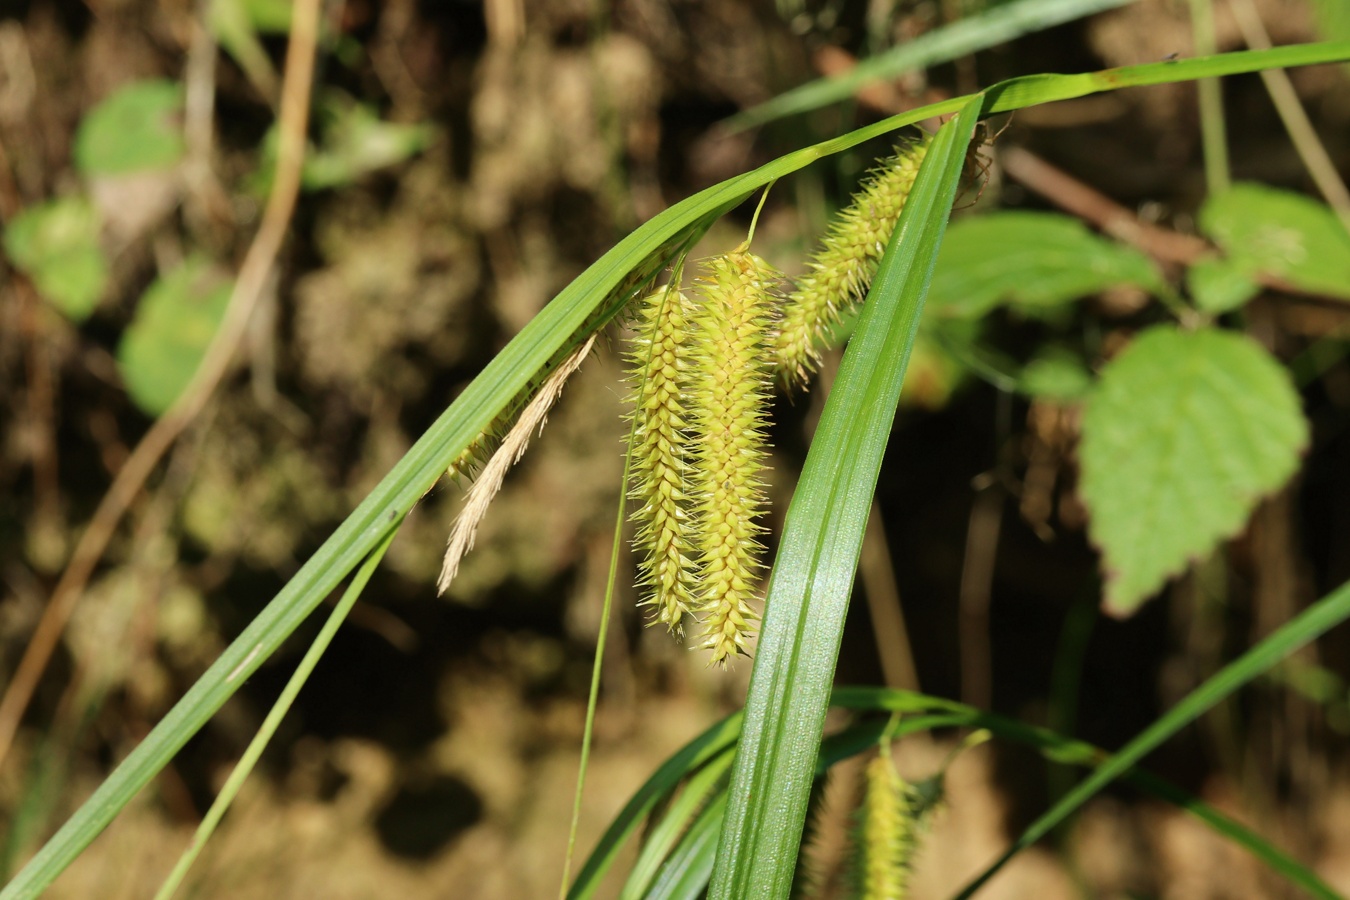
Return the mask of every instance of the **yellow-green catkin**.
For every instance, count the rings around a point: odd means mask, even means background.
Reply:
[[[686,489],[689,472],[687,423],[683,405],[683,385],[687,370],[689,301],[676,284],[653,291],[638,305],[635,326],[637,336],[629,357],[635,407],[631,461],[631,498],[637,502],[635,544],[639,558],[639,588],[647,594],[642,602],[655,608],[655,619],[676,634],[682,633],[682,620],[692,607],[690,524],[686,508]]]
[[[862,900],[902,900],[906,897],[915,841],[915,824],[909,786],[896,770],[887,741],[867,767],[865,777],[865,792],[856,835],[858,897]]]
[[[925,139],[898,150],[871,172],[848,206],[837,214],[803,276],[796,280],[796,288],[787,298],[774,346],[774,363],[777,376],[789,386],[803,387],[821,362],[819,347],[827,331],[841,321],[843,314],[864,299],[913,184],[930,141]]]
[[[751,604],[761,567],[759,535],[763,528],[756,520],[767,504],[761,475],[767,442],[764,421],[771,390],[769,351],[771,316],[778,301],[774,291],[779,275],[767,262],[747,252],[739,251],[709,260],[695,290],[701,295],[692,315],[692,351],[688,394],[695,465],[691,480],[698,588],[695,603],[704,629],[702,646],[711,651],[711,663],[725,665],[732,656],[747,653],[755,614]]]

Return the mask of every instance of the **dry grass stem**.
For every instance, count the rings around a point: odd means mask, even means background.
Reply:
[[[463,556],[472,548],[477,529],[491,502],[501,488],[506,473],[520,460],[528,446],[531,435],[546,424],[548,413],[560,395],[567,380],[580,366],[593,347],[598,335],[593,333],[549,374],[476,479],[468,494],[465,507],[457,518],[449,538],[438,583],[438,593],[443,594],[454,579]]]

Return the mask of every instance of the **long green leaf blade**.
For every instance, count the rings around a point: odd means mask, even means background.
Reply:
[[[1024,34],[1041,30],[1134,2],[1130,0],[1014,0],[952,23],[861,61],[846,73],[809,82],[730,118],[726,123],[729,130],[738,131],[842,101],[851,97],[866,85],[891,79],[1010,41]]]
[[[734,759],[734,752],[729,749],[708,763],[691,777],[680,794],[671,804],[659,821],[650,829],[638,858],[620,895],[620,900],[635,900],[644,896],[662,866],[662,862],[709,803],[709,798],[717,794],[725,794],[725,777]],[[717,831],[713,831],[713,846],[710,851],[714,850]]]
[[[642,820],[660,801],[671,793],[683,778],[719,755],[736,742],[740,731],[742,714],[737,712],[713,725],[674,754],[643,784],[611,823],[586,862],[569,891],[567,900],[582,900],[593,896],[627,840],[635,833]]]
[[[947,725],[987,729],[998,737],[1014,741],[1037,749],[1049,761],[1092,768],[1098,767],[1111,758],[1110,754],[1088,743],[1061,735],[1053,731],[982,711],[967,705],[905,691],[874,687],[852,686],[837,688],[831,701],[833,707],[858,710],[914,712],[918,708],[947,710]],[[1254,832],[1168,781],[1145,770],[1132,768],[1121,776],[1123,781],[1173,804],[1194,816],[1218,834],[1242,847],[1294,884],[1320,900],[1337,900],[1340,896],[1316,874]],[[854,725],[824,743],[856,753],[875,743],[888,722]],[[901,726],[911,725],[921,717],[910,716],[901,719]],[[822,746],[822,764],[827,755]]]
[[[733,771],[729,802],[709,898],[786,897],[790,890],[844,620],[868,512],[931,275],[981,105],[977,95],[935,137],[880,266],[824,412],[790,507],[768,592],[763,628],[757,647],[740,746]]]
[[[1350,617],[1350,583],[1346,583],[1306,610],[1207,680],[1105,762],[1024,831],[1008,850],[959,894],[958,899],[970,897],[1012,857],[1044,836],[1108,784],[1124,774],[1165,741],[1242,686],[1268,670],[1296,649],[1310,642]]]
[[[724,789],[716,795],[699,815],[664,864],[646,895],[646,900],[696,900],[703,896],[715,861],[719,833],[722,828],[729,797]]]

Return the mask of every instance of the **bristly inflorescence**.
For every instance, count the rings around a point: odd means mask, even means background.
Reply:
[[[926,139],[898,150],[872,171],[848,207],[837,214],[805,274],[796,280],[796,289],[788,296],[774,346],[774,367],[779,378],[787,385],[802,388],[820,364],[820,347],[829,329],[840,323],[844,313],[860,303],[865,296],[912,187],[929,143]]]
[[[868,763],[865,776],[865,792],[855,837],[857,896],[866,900],[902,900],[907,896],[910,871],[915,847],[916,819],[911,786],[896,771],[889,744],[886,740],[879,749],[878,755]]]
[[[640,504],[633,517],[637,525],[634,541],[639,553],[639,585],[647,595],[642,603],[655,607],[656,620],[678,635],[682,632],[682,620],[693,604],[691,541],[686,492],[690,466],[686,415],[683,402],[689,348],[688,339],[689,299],[673,284],[653,291],[639,303],[635,325],[638,337],[629,355],[634,402],[631,498]]]
[[[767,504],[762,479],[766,444],[765,417],[771,386],[769,367],[769,329],[777,299],[774,288],[780,276],[768,263],[744,249],[709,260],[696,288],[701,299],[692,314],[694,344],[688,394],[695,463],[691,479],[698,590],[695,601],[704,629],[702,646],[711,651],[712,664],[725,664],[733,656],[746,653],[755,614],[751,604],[762,564],[759,560],[761,524],[757,520]]]

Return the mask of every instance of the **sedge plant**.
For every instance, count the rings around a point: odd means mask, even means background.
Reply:
[[[905,372],[976,125],[991,114],[1127,87],[1350,60],[1350,42],[1327,42],[1078,74],[1023,77],[891,118],[792,153],[689,197],[637,228],[572,282],[492,361],[144,740],[1,892],[0,900],[37,897],[339,584],[384,547],[410,509],[446,472],[483,464],[479,447],[502,440],[545,379],[577,358],[602,326],[627,309],[646,332],[631,357],[643,383],[635,436],[644,457],[630,491],[640,507],[639,543],[648,555],[640,577],[657,622],[677,630],[687,614],[701,617],[704,642],[718,661],[750,648],[742,638],[756,614],[746,608],[759,563],[740,553],[754,544],[760,504],[753,470],[739,469],[757,450],[735,444],[689,448],[686,436],[762,419],[762,396],[774,378],[800,383],[814,366],[815,336],[842,308],[866,297],[792,499],[769,577],[745,707],[664,765],[614,823],[569,888],[571,897],[591,896],[626,840],[654,809],[679,810],[685,820],[651,830],[663,836],[662,852],[644,858],[642,896],[786,897],[791,890],[813,781],[830,763],[915,730],[944,726],[981,727],[1089,767],[1092,773],[1008,851],[1025,847],[1116,777],[1142,781],[1233,837],[1319,896],[1328,896],[1312,874],[1239,827],[1134,768],[1145,753],[1293,650],[1350,617],[1350,586],[1339,588],[1212,678],[1115,756],[946,701],[895,692],[833,692],[833,702],[854,709],[905,713],[893,728],[864,717],[834,736],[823,732],[841,634],[866,519]],[[811,272],[845,288],[816,305],[824,311],[774,364],[771,341],[785,333],[765,321],[790,315],[757,305],[772,274],[743,248],[709,265],[686,296],[679,284],[652,292],[657,280],[714,221],[770,183],[829,155],[935,115],[951,117],[923,147],[908,193],[885,240],[828,239]],[[673,388],[690,375],[686,350],[727,359],[753,377],[726,397],[710,380]],[[896,782],[877,765],[888,813],[877,807],[878,834],[895,843]],[[697,781],[699,802],[665,804],[685,778],[713,764],[726,767]],[[683,389],[718,397],[691,410],[674,402]],[[819,275],[855,248],[853,275]],[[717,344],[744,327],[750,343]],[[718,546],[716,535],[738,535]]]

